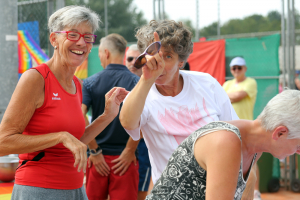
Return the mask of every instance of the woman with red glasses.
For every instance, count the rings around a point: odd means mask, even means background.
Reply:
[[[88,56],[96,37],[93,33],[98,29],[99,18],[97,14],[87,8],[79,6],[70,6],[57,10],[49,19],[50,42],[54,47],[54,53],[52,58],[45,63],[25,72],[21,77],[2,120],[0,128],[0,155],[19,154],[20,162],[15,177],[15,183],[12,195],[13,200],[53,199],[74,200],[87,200],[83,185],[84,172],[87,164],[86,145],[111,122],[118,113],[120,104],[127,93],[124,89],[114,88],[106,95],[106,105],[104,114],[95,120],[89,127],[85,128],[85,121],[82,114],[81,107],[82,100],[81,81],[74,74],[76,69]]]
[[[141,52],[145,52],[137,59],[135,66],[142,69],[143,74],[135,87],[126,98],[120,113],[120,120],[123,126],[131,137],[137,141],[140,137],[140,130],[142,130],[144,139],[148,148],[152,171],[152,179],[155,184],[165,168],[169,159],[176,148],[192,133],[199,128],[213,121],[226,121],[238,119],[236,114],[226,93],[219,83],[209,74],[199,72],[180,70],[184,65],[193,49],[192,34],[182,23],[169,20],[158,22],[153,20],[148,24],[141,28],[137,32],[138,46]]]

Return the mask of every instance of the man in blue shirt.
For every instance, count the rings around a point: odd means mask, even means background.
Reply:
[[[97,199],[107,199],[108,194],[111,199],[137,199],[139,175],[138,170],[138,163],[136,159],[135,152],[139,141],[133,141],[126,132],[120,123],[119,115],[89,144],[90,154],[86,176],[86,189],[87,195],[90,200]],[[104,112],[105,104],[105,95],[112,87],[122,87],[129,91],[133,89],[140,78],[136,75],[131,73],[123,64],[123,60],[127,43],[125,39],[120,35],[116,34],[110,34],[100,40],[99,53],[100,60],[104,70],[84,80],[83,85],[83,99],[82,110],[85,117],[89,109],[92,108],[92,121]],[[86,125],[90,124],[86,119]]]

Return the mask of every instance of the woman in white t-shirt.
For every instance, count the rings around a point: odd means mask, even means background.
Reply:
[[[226,121],[238,119],[227,95],[218,82],[208,74],[199,72],[184,71],[180,70],[184,65],[188,57],[192,52],[193,48],[192,37],[192,33],[179,22],[168,20],[158,22],[153,20],[148,24],[141,28],[137,32],[138,46],[141,52],[145,50],[147,46],[156,41],[161,41],[161,48],[159,52],[153,56],[146,56],[147,61],[146,65],[142,68],[143,73],[138,83],[128,96],[123,105],[120,115],[120,120],[123,126],[131,137],[135,140],[140,139],[140,130],[142,130],[144,139],[149,151],[149,156],[152,168],[152,177],[154,184],[166,166],[169,158],[178,145],[194,131],[210,122],[219,120]]]

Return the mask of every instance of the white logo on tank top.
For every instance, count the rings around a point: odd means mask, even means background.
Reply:
[[[53,93],[54,98],[53,96],[52,99],[53,100],[62,100],[60,99],[62,98],[58,97],[58,93]]]

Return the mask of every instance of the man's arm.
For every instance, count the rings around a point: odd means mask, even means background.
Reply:
[[[116,163],[112,168],[112,170],[116,170],[114,172],[115,174],[120,173],[120,176],[122,176],[127,170],[133,161],[136,166],[136,162],[137,160],[135,154],[136,149],[140,140],[136,141],[134,141],[130,136],[127,143],[127,144],[125,148],[122,152],[120,156],[116,159],[112,161],[112,163]]]
[[[235,92],[227,93],[232,104],[233,103],[238,102],[242,100],[243,99],[248,96],[247,92],[243,91],[239,91]]]

